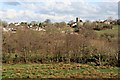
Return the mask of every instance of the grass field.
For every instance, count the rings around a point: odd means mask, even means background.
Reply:
[[[12,65],[4,64],[2,70],[3,68],[2,78],[118,78],[118,71],[120,74],[120,69],[117,67],[101,66],[92,66],[84,64],[70,63],[72,64],[59,63],[55,63],[57,64],[18,64]]]
[[[94,31],[100,34],[105,33],[109,33],[118,34],[118,28],[120,28],[120,26],[113,26],[113,28],[112,29],[108,29],[99,31]]]

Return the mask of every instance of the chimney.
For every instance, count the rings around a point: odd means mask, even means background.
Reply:
[[[77,22],[79,22],[79,18],[77,16],[76,21]]]

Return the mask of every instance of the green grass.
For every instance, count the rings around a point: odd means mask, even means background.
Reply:
[[[113,28],[111,29],[109,29],[97,31],[94,31],[100,34],[107,33],[119,34],[118,33],[118,28],[120,28],[120,26],[113,26]]]
[[[90,78],[100,77],[101,79],[101,77],[105,78],[112,77],[117,77],[117,73],[120,72],[120,69],[116,67],[104,67],[106,66],[100,67],[92,66],[84,64],[78,64],[74,63],[68,64],[61,63],[58,63],[54,64],[17,64],[13,65],[3,64],[3,69],[2,78],[70,78],[74,77],[83,78],[85,77]],[[108,74],[112,74],[114,76],[109,76]]]
[[[120,70],[118,69],[97,69],[101,72],[116,72],[114,73],[119,72],[120,72]]]

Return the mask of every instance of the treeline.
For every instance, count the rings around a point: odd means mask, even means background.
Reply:
[[[8,33],[3,33],[3,56],[3,63],[48,63],[63,62],[68,63],[72,62],[81,63],[89,63],[93,62],[96,65],[107,65],[118,66],[118,52],[117,39],[117,35],[113,34],[102,34],[99,36],[92,30],[90,30],[84,29],[80,31],[78,35],[74,34],[68,34],[62,33],[55,27],[53,28],[48,28],[46,32],[38,32],[30,30],[23,31],[21,30],[17,30],[16,34]]]

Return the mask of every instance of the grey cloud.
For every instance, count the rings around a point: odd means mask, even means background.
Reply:
[[[93,2],[95,3],[90,4],[92,3],[87,3],[89,4],[85,3],[86,4],[78,3],[74,3],[72,4],[73,10],[74,11],[70,12],[70,14],[76,16],[85,17],[89,19],[93,19],[91,18],[96,19],[94,18],[98,19],[99,17],[99,19],[104,17],[105,20],[106,17],[104,16],[111,16],[115,18],[116,18],[118,11],[117,3],[103,2],[105,3],[97,2]]]
[[[61,2],[53,2],[49,3],[45,2],[38,2],[40,3],[33,2],[35,3],[29,2],[31,3],[24,3],[20,5],[19,6],[19,7],[17,6],[19,9],[20,6],[21,10],[25,11],[24,10],[24,9],[27,10],[34,12],[33,14],[37,14],[37,17],[33,16],[24,18],[26,17],[25,16],[21,19],[29,20],[44,20],[44,19],[48,17],[51,18],[52,21],[54,18],[54,21],[64,20],[69,21],[71,19],[71,17],[70,19],[71,15],[74,20],[74,17],[79,17],[83,19],[91,20],[106,19],[107,16],[111,16],[115,18],[116,18],[117,12],[118,12],[117,9],[118,11],[117,3],[105,2],[91,2],[87,3],[89,2],[84,3],[80,2],[70,2],[69,4]],[[62,17],[65,16],[65,19],[59,17]],[[21,16],[19,17],[21,18]],[[42,15],[44,16],[41,16]],[[47,17],[46,16],[47,14]],[[53,17],[54,16],[56,17]]]
[[[18,2],[3,2],[4,4],[8,5],[17,6],[15,5],[20,5],[20,3]]]

